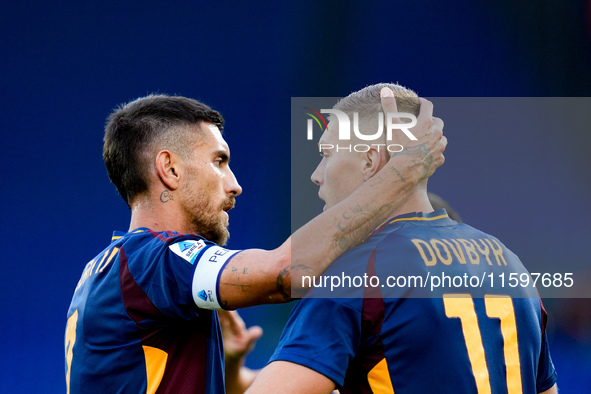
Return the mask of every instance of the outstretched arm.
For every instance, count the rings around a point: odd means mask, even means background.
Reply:
[[[328,266],[345,251],[356,245],[393,214],[410,193],[417,182],[430,176],[444,161],[443,152],[448,140],[442,135],[443,121],[433,117],[433,104],[421,98],[421,110],[412,132],[418,140],[406,146],[402,152],[393,155],[387,165],[344,200],[324,212],[299,229],[278,248],[270,251],[255,249],[244,250],[230,260],[221,274],[218,294],[222,305],[230,310],[259,304],[285,302],[304,296],[307,290],[302,287],[302,276],[321,275]],[[392,91],[386,87],[382,92],[382,107],[385,113],[398,112]]]

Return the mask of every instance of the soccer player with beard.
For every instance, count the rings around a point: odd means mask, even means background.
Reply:
[[[305,225],[275,250],[228,250],[223,247],[228,238],[229,211],[242,190],[229,166],[230,150],[221,133],[224,121],[218,112],[193,99],[163,95],[150,95],[120,106],[110,115],[105,130],[103,156],[110,179],[131,209],[129,232],[115,232],[109,245],[86,265],[75,291],[67,316],[65,339],[65,368],[68,393],[224,393],[224,356],[217,310],[232,309],[267,303],[286,302],[306,290],[292,288],[291,277],[321,274],[331,262],[351,246],[359,242],[397,208],[391,201],[402,201],[416,183],[431,174],[442,162],[446,141],[441,132],[443,125],[428,109],[423,112],[414,131],[419,138],[416,148],[392,159],[380,180],[364,186],[350,197]],[[296,258],[291,255],[292,244],[301,251]]]

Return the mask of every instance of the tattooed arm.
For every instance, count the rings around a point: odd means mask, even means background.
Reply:
[[[280,303],[304,296],[307,289],[296,286],[302,284],[301,277],[305,275],[321,275],[328,266],[345,251],[356,245],[394,213],[419,181],[428,177],[444,162],[443,153],[447,140],[442,134],[443,122],[432,116],[433,106],[429,101],[421,99],[421,109],[413,134],[419,139],[413,145],[392,156],[387,165],[345,199],[324,212],[299,229],[278,248],[270,251],[255,249],[245,250],[233,257],[222,272],[219,285],[219,297],[223,305],[230,310],[265,303]],[[382,106],[385,113],[397,112],[395,100],[390,90],[389,96],[382,95]]]

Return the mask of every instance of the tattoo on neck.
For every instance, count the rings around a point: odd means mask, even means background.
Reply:
[[[162,203],[166,203],[173,200],[173,196],[172,195],[168,190],[164,190],[161,194],[160,196],[160,200]]]

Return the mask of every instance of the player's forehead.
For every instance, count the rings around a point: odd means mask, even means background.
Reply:
[[[328,127],[324,131],[318,143],[321,144],[325,144],[329,143],[331,144],[336,142],[338,138],[338,125],[335,124],[337,123],[332,121],[328,123]]]
[[[221,132],[217,126],[211,123],[203,122],[200,126],[202,131],[205,136],[205,141],[208,146],[212,149],[218,151],[224,151],[229,157],[230,151],[229,146],[223,137]]]

